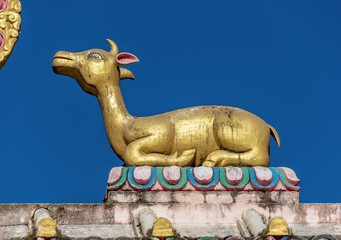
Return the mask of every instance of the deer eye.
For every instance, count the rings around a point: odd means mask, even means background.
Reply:
[[[90,56],[95,59],[98,60],[103,60],[103,58],[100,54],[96,53],[91,53]]]

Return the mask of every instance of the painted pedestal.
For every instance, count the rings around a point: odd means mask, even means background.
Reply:
[[[56,229],[59,239],[123,239],[141,239],[145,236],[151,236],[150,229],[153,225],[154,219],[165,218],[169,220],[172,226],[175,237],[195,239],[211,236],[211,240],[224,239],[232,240],[259,239],[256,232],[260,232],[273,217],[279,216],[285,219],[297,239],[328,239],[333,240],[341,238],[341,204],[299,203],[299,180],[291,169],[283,167],[264,168],[260,167],[227,167],[223,168],[191,167],[186,168],[174,167],[118,167],[112,169],[109,175],[104,204],[0,204],[0,239],[26,239],[30,236],[35,236],[34,225],[41,226],[35,217],[42,208],[47,216],[57,223]],[[279,239],[289,239],[285,237]]]
[[[325,205],[317,204],[299,204],[299,180],[293,170],[285,167],[212,167],[189,167],[183,168],[174,166],[170,167],[152,167],[143,166],[139,167],[117,167],[112,169],[109,175],[104,202],[115,209],[115,218],[122,224],[132,224],[138,217],[140,212],[145,209],[152,210],[157,217],[165,217],[169,219],[180,236],[195,238],[206,236],[225,238],[229,236],[240,236],[242,231],[238,225],[245,209],[255,209],[263,219],[265,223],[275,216],[280,216],[286,219],[296,235],[313,236],[322,233],[339,231],[331,222],[340,222],[341,212],[338,205],[330,205],[326,211]]]

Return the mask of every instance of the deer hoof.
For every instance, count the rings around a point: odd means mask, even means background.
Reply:
[[[186,150],[182,152],[182,154],[178,156],[176,160],[177,160],[177,165],[180,166],[189,166],[193,163],[196,150],[194,149],[189,149],[191,150]]]
[[[202,166],[209,167],[214,167],[216,164],[216,162],[212,160],[205,160],[202,165]]]

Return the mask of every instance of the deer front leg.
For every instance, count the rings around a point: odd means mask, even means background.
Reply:
[[[127,166],[137,166],[141,165],[156,166],[191,166],[194,160],[195,150],[193,149],[184,151],[178,156],[177,152],[170,155],[163,154],[158,152],[162,146],[162,143],[160,143],[162,136],[158,135],[154,135],[138,139],[130,143],[126,148],[124,154],[124,160]]]
[[[180,153],[176,152],[171,155],[175,137],[175,131],[174,126],[168,117],[164,116],[152,116],[154,117],[141,118],[137,118],[130,124],[125,129],[123,133],[129,143],[126,148],[123,155],[123,159],[128,166],[148,165],[149,166],[189,166],[193,164],[195,153],[195,149],[189,149]]]

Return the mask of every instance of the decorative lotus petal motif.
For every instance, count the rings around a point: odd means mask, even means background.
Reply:
[[[3,67],[7,60],[10,56],[20,33],[21,19],[20,15],[21,11],[21,4],[19,0],[0,0],[0,69]]]

